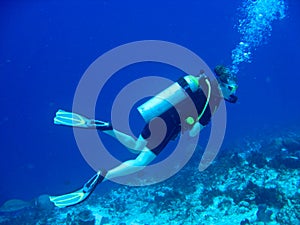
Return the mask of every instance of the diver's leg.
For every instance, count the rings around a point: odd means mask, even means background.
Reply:
[[[105,180],[110,179],[117,177],[128,175],[139,171],[143,169],[156,158],[156,156],[153,152],[146,148],[145,149],[145,150],[140,153],[137,157],[136,159],[130,160],[124,162],[120,165],[108,171],[105,177]]]
[[[119,131],[115,129],[111,130],[109,130],[103,131],[103,132],[115,138],[122,144],[127,148],[133,153],[137,154],[144,150],[145,145],[146,147],[147,142],[140,134],[139,138],[137,140],[135,139],[131,136]]]

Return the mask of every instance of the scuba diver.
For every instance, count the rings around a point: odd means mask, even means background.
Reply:
[[[191,137],[196,136],[210,121],[211,117],[217,108],[222,98],[233,104],[237,101],[236,93],[237,85],[237,79],[228,68],[222,65],[218,65],[214,70],[217,78],[212,82],[203,71],[196,76],[188,75],[181,78],[168,88],[138,107],[138,110],[146,122],[146,125],[137,139],[137,140],[132,137],[113,128],[111,123],[87,118],[79,114],[58,110],[54,119],[54,124],[91,129],[97,129],[117,139],[133,153],[138,154],[136,158],[124,162],[118,166],[107,171],[102,170],[96,173],[82,188],[70,193],[59,196],[49,196],[49,200],[56,206],[61,208],[77,204],[87,199],[99,183],[117,177],[123,176],[134,173],[142,169],[154,160],[170,141],[176,139],[180,132],[187,131]],[[164,120],[166,130],[163,136],[156,134],[157,130],[161,129],[161,119]],[[193,110],[189,107],[187,99],[192,100],[193,106]],[[158,124],[156,129],[149,125]]]

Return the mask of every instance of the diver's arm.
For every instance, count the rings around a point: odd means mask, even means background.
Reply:
[[[198,133],[199,135],[199,132],[205,127],[199,122],[198,122],[194,124],[192,128],[189,132],[190,137],[195,137]]]

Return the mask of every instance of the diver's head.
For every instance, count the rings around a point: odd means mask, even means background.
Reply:
[[[237,100],[237,96],[235,95],[237,87],[238,87],[237,82],[237,78],[230,70],[230,69],[222,65],[217,65],[214,70],[216,74],[217,79],[221,89],[223,96],[225,100],[231,103],[235,103]]]

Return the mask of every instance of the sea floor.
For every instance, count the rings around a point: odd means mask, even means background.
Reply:
[[[146,225],[177,224],[188,225],[193,224],[202,225],[244,225],[248,224],[261,225],[274,225],[278,224],[293,225],[300,224],[300,134],[288,132],[284,134],[267,136],[263,139],[243,140],[243,143],[222,151],[212,165],[203,172],[198,171],[199,159],[194,158],[176,175],[164,182],[150,186],[138,187],[123,186],[115,188],[103,195],[97,192],[92,195],[87,201],[73,207],[62,209],[41,210],[28,206],[21,207],[17,210],[5,210],[0,213],[0,224],[19,224],[63,224],[72,225],[95,224]]]

